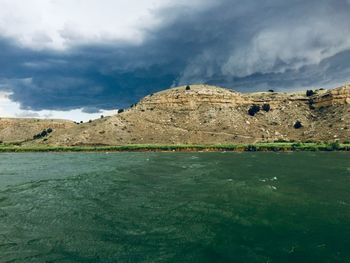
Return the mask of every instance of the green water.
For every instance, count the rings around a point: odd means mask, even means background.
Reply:
[[[350,262],[350,153],[307,153],[137,153],[27,154],[0,154],[0,262],[265,262]]]

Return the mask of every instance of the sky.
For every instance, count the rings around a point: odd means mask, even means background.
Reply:
[[[271,90],[284,91],[334,87],[350,82],[350,0],[244,0],[179,0],[175,1],[161,0],[0,0],[0,117],[66,118],[77,121],[97,118],[101,115],[115,114],[116,109],[127,107],[150,93],[178,85],[203,83],[217,85],[243,92]]]

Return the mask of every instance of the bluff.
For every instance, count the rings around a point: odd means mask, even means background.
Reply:
[[[219,144],[268,142],[280,140],[287,141],[331,141],[338,140],[342,141],[350,139],[350,86],[345,86],[330,90],[319,90],[307,97],[306,92],[298,93],[279,93],[273,92],[251,93],[247,94],[209,85],[193,85],[168,89],[145,97],[141,101],[117,115],[74,126],[56,130],[45,139],[39,139],[34,142],[55,145],[114,145],[137,144]]]

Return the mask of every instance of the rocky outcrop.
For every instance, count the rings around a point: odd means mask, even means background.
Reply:
[[[334,89],[328,91],[323,94],[319,95],[314,95],[312,99],[314,106],[318,108],[331,106],[336,105],[350,105],[350,85],[346,85],[341,87]]]
[[[168,90],[147,96],[137,105],[138,109],[142,109],[144,110],[157,108],[158,109],[196,109],[202,105],[210,105],[213,107],[226,107],[251,104],[252,102],[251,97],[243,96],[239,93],[226,89],[205,85],[191,85],[188,89],[184,86]]]

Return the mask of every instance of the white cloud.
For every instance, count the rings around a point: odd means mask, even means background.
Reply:
[[[21,45],[35,49],[49,48],[54,49],[65,49],[78,44],[115,42],[116,41],[139,44],[144,38],[146,30],[161,24],[161,18],[157,17],[157,10],[170,6],[181,6],[184,8],[202,6],[204,2],[213,1],[211,0],[194,0],[190,1],[182,0],[178,0],[175,4],[170,0],[59,0],[32,0],[28,1],[18,0],[0,0],[0,36],[11,38],[19,42]]]
[[[170,0],[86,0],[32,0],[28,1],[18,0],[0,0],[0,35],[14,39],[24,46],[37,49],[44,48],[48,48],[63,49],[75,44],[98,42],[114,41],[118,40],[139,43],[143,38],[143,33],[145,28],[154,26],[158,23],[157,18],[153,16],[153,10],[160,8],[170,3]]]
[[[46,119],[44,118],[59,119],[65,119],[75,121],[82,121],[86,122],[86,121],[95,119],[100,118],[100,115],[109,116],[117,114],[117,110],[102,110],[97,113],[87,113],[82,110],[84,109],[76,109],[67,111],[47,110],[36,111],[26,110],[22,110],[19,103],[11,101],[10,98],[11,93],[5,92],[0,91],[0,117],[6,117],[10,118],[14,117],[19,118],[39,118]]]

